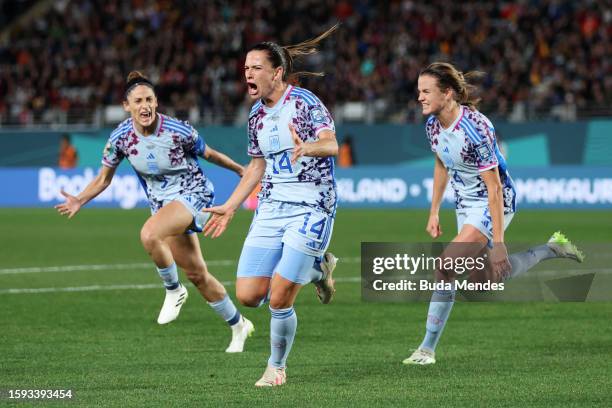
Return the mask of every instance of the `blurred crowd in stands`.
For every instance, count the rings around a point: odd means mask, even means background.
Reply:
[[[340,21],[340,30],[322,43],[321,53],[305,61],[302,69],[327,72],[325,77],[302,80],[301,84],[316,93],[341,121],[421,122],[422,118],[416,99],[416,81],[420,70],[434,60],[450,61],[463,70],[481,70],[488,74],[481,85],[482,111],[497,119],[516,121],[546,118],[569,120],[612,113],[612,66],[611,61],[612,9],[608,0],[425,1],[263,0],[212,1],[162,0],[59,0],[25,11],[19,17],[21,24],[3,24],[0,30],[0,124],[104,123],[106,106],[120,106],[126,74],[133,69],[143,70],[157,85],[161,111],[199,123],[245,124],[248,108],[243,77],[244,54],[250,45],[270,39],[286,46],[312,37]]]

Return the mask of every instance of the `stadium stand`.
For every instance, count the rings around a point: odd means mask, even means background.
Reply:
[[[334,111],[337,121],[388,122],[404,123],[421,121],[415,90],[419,70],[433,60],[448,60],[465,70],[477,69],[489,73],[483,84],[483,111],[493,118],[518,122],[543,118],[566,120],[611,114],[612,84],[610,47],[612,12],[604,0],[576,1],[548,0],[493,2],[478,1],[458,2],[436,0],[424,4],[409,0],[386,2],[367,1],[271,1],[267,0],[219,2],[152,0],[96,0],[68,1],[44,2],[49,7],[10,27],[0,43],[0,125],[89,124],[98,125],[117,121],[125,74],[133,69],[142,69],[157,83],[162,111],[199,123],[243,123],[248,110],[242,78],[242,66],[245,50],[254,43],[270,39],[289,45],[311,37],[340,20],[342,29],[323,44],[323,53],[307,62],[305,69],[327,72],[326,78],[304,81]],[[21,3],[34,8],[32,2]]]

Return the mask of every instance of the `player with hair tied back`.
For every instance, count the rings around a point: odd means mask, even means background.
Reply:
[[[469,82],[483,74],[477,72],[461,73],[452,64],[436,62],[421,71],[418,81],[418,100],[422,107],[424,115],[429,115],[426,125],[426,133],[432,150],[435,154],[434,181],[431,209],[426,230],[435,239],[442,235],[438,212],[449,178],[455,193],[458,234],[445,250],[445,254],[474,257],[483,250],[487,251],[495,281],[518,276],[544,260],[554,258],[570,258],[582,263],[584,257],[580,251],[559,232],[554,233],[548,243],[508,256],[504,240],[504,231],[510,223],[515,213],[515,189],[504,159],[497,145],[494,127],[488,119],[475,108],[479,100],[473,94],[475,87]],[[454,303],[455,290],[435,290],[430,303],[426,325],[426,333],[422,343],[404,363],[423,365],[435,363],[435,349]],[[454,277],[453,271],[436,271],[437,281],[453,282]]]
[[[268,301],[271,314],[270,332],[271,354],[265,372],[255,385],[259,387],[283,385],[286,380],[286,360],[292,346],[297,327],[297,317],[293,305],[302,286],[314,282],[321,303],[329,303],[335,291],[332,275],[337,259],[330,253],[326,253],[333,227],[337,200],[333,158],[338,151],[333,119],[323,104],[311,91],[289,84],[301,75],[322,75],[316,73],[294,72],[295,57],[316,53],[319,42],[336,30],[335,26],[316,38],[293,46],[281,46],[272,42],[259,43],[250,49],[246,56],[244,69],[248,93],[252,100],[256,100],[250,112],[248,126],[248,153],[252,158],[238,186],[225,204],[205,210],[213,213],[203,232],[216,238],[224,231],[237,209],[257,184],[261,182],[260,203],[254,217],[240,257],[237,274],[237,297],[244,305],[256,307]]]
[[[110,184],[117,167],[125,157],[131,164],[140,180],[148,198],[152,214],[141,229],[140,237],[143,245],[153,261],[166,289],[166,296],[157,320],[159,324],[166,324],[175,320],[188,296],[187,288],[178,281],[177,265],[183,269],[188,277],[215,312],[231,326],[232,340],[225,352],[242,352],[246,339],[254,329],[252,323],[240,314],[221,283],[209,272],[203,258],[196,232],[201,232],[207,214],[200,212],[202,208],[212,206],[214,197],[213,187],[198,163],[198,156],[241,175],[245,169],[227,156],[209,147],[195,129],[187,123],[157,112],[157,99],[153,84],[137,70],[128,75],[123,104],[130,117],[121,123],[111,134],[103,153],[102,167],[98,175],[82,192],[75,196],[62,192],[67,201],[56,206],[60,213],[71,218],[88,202],[104,191]]]

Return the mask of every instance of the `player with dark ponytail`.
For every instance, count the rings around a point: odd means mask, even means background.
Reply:
[[[255,102],[250,112],[248,126],[248,153],[252,158],[239,185],[225,204],[205,210],[213,213],[204,233],[218,236],[225,230],[235,211],[259,182],[261,183],[260,202],[241,254],[237,274],[237,298],[245,305],[255,307],[268,302],[271,315],[270,335],[271,353],[266,370],[256,386],[279,386],[286,382],[286,360],[292,346],[297,326],[297,317],[293,305],[302,286],[313,282],[321,303],[330,303],[335,290],[332,275],[337,259],[326,251],[332,234],[337,200],[333,158],[338,150],[333,119],[324,105],[311,91],[292,85],[301,76],[319,76],[323,74],[295,70],[296,62],[300,57],[316,53],[319,42],[336,30],[335,26],[315,38],[292,46],[281,46],[272,42],[258,43],[247,52],[244,70],[248,94]]]
[[[176,319],[188,295],[187,288],[179,282],[177,266],[182,268],[187,276],[210,305],[232,328],[232,340],[226,352],[241,352],[247,337],[253,330],[253,325],[239,313],[222,285],[208,270],[203,258],[196,232],[200,232],[205,221],[201,209],[213,206],[214,192],[213,186],[198,163],[198,156],[242,175],[244,168],[227,156],[207,146],[203,138],[192,126],[187,123],[157,112],[158,103],[153,83],[138,71],[133,71],[128,75],[125,88],[123,106],[130,116],[113,131],[104,150],[100,174],[81,192],[75,196],[62,192],[67,202],[56,206],[59,212],[71,218],[88,202],[100,194],[110,185],[116,169],[123,159],[127,159],[137,174],[147,195],[152,214],[141,229],[140,237],[143,245],[153,261],[166,289],[166,297],[157,320],[159,324],[166,324]]]

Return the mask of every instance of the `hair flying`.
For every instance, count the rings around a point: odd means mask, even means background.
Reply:
[[[476,108],[481,98],[475,95],[478,89],[478,87],[472,83],[484,77],[485,73],[478,71],[472,71],[464,73],[456,69],[452,64],[443,62],[434,62],[420,72],[420,76],[424,75],[428,75],[437,79],[439,89],[444,92],[450,88],[454,91],[456,101],[461,104],[466,105],[472,109]]]
[[[296,79],[303,76],[323,76],[324,72],[312,72],[304,71],[294,72],[295,61],[304,56],[315,54],[318,52],[318,46],[321,41],[331,35],[339,26],[339,22],[326,31],[316,37],[294,45],[282,46],[273,42],[262,42],[255,45],[248,52],[257,50],[266,51],[269,59],[274,68],[281,67],[284,69],[282,80],[286,82],[292,79]]]

